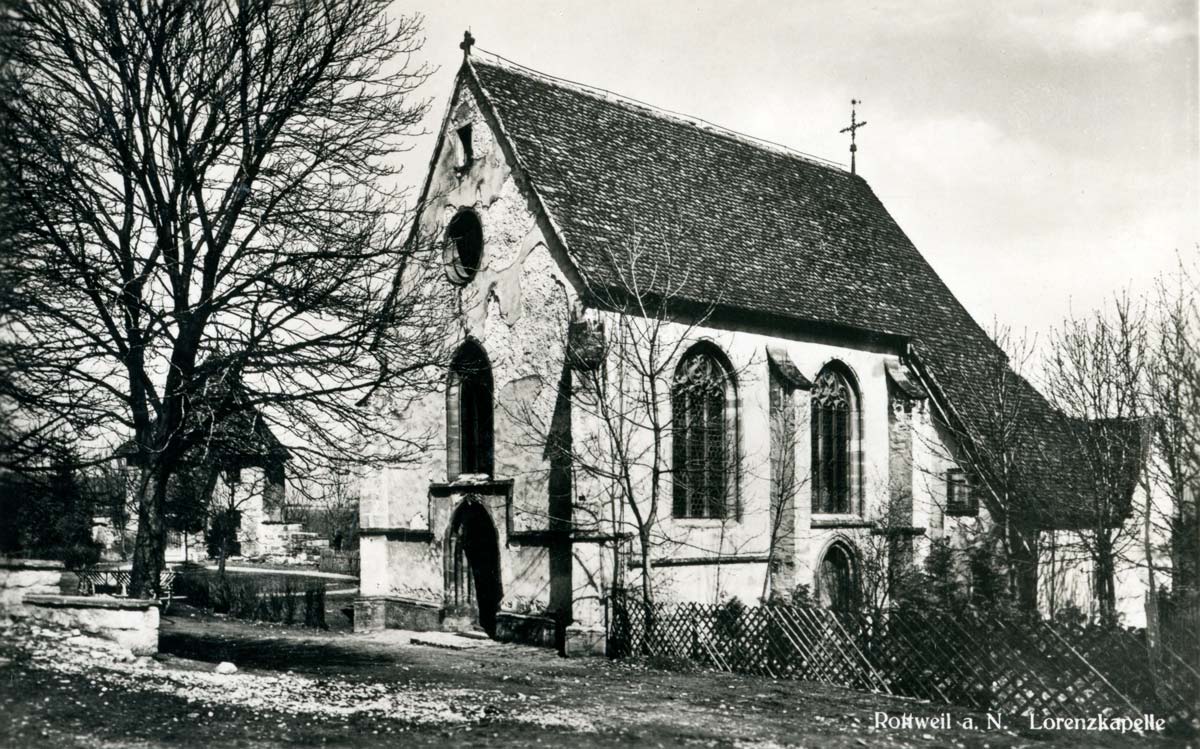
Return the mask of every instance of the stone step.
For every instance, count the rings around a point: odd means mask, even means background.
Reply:
[[[492,642],[485,634],[482,639],[471,636],[463,636],[463,633],[455,632],[422,632],[413,634],[410,638],[410,644],[453,650],[465,650],[474,649]]]

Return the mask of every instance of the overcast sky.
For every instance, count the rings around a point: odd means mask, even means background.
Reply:
[[[896,0],[873,2],[546,2],[431,2],[396,4],[397,11],[416,9],[426,15],[426,59],[441,67],[424,91],[435,102],[428,130],[442,117],[461,55],[457,45],[469,25],[481,48],[551,74],[610,90],[834,161],[848,163],[848,140],[837,132],[849,122],[849,99],[863,99],[858,115],[869,123],[859,134],[859,169],[909,236],[977,320],[989,328],[993,319],[1039,335],[1069,312],[1098,306],[1124,285],[1145,290],[1157,272],[1171,268],[1178,253],[1197,254],[1200,140],[1197,122],[1197,0],[1060,3]],[[408,161],[408,181],[420,183],[433,148],[432,135],[416,143]]]

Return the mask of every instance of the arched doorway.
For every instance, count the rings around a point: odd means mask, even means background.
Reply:
[[[489,513],[479,501],[469,497],[460,504],[451,521],[447,546],[446,593],[446,618],[464,619],[478,625],[490,635],[495,635],[496,616],[503,594],[501,578],[498,533]]]
[[[838,612],[849,612],[858,609],[860,598],[857,565],[853,552],[845,542],[837,541],[828,547],[818,567],[817,574],[817,598],[820,605]]]

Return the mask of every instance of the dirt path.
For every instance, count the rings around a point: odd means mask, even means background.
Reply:
[[[207,746],[222,743],[250,747],[327,745],[356,746],[710,746],[766,747],[791,746],[862,747],[1169,746],[1165,740],[1106,734],[1022,732],[1015,717],[1012,731],[945,729],[874,729],[875,712],[929,719],[947,712],[939,707],[806,683],[707,673],[675,673],[601,659],[561,659],[549,651],[485,642],[461,651],[407,644],[396,632],[365,635],[318,633],[205,619],[176,618],[163,624],[161,647],[168,655],[165,668],[141,671],[123,666],[64,674],[43,661],[18,659],[0,668],[0,746]],[[238,664],[239,672],[228,677],[211,673],[211,664],[225,660]],[[972,714],[950,710],[955,724]]]

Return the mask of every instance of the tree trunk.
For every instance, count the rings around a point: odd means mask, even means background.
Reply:
[[[1038,611],[1038,542],[1036,530],[1024,527],[1014,521],[1007,524],[1010,573],[1018,610],[1023,614],[1036,615]]]
[[[1200,596],[1200,488],[1193,493],[1190,511],[1190,520],[1192,537],[1192,564],[1191,575],[1187,585],[1194,594]],[[1187,527],[1188,507],[1184,504],[1183,516],[1185,520],[1184,526],[1186,534]],[[1200,628],[1198,628],[1198,637],[1200,637]],[[1183,497],[1182,490],[1178,496]]]
[[[158,595],[160,576],[165,564],[166,531],[164,513],[166,483],[146,469],[140,481],[142,489],[138,505],[138,525],[134,550],[129,594],[134,597],[152,597]]]
[[[651,542],[648,529],[641,529],[639,533],[640,549],[642,568],[642,600],[647,609],[653,604],[653,591],[650,576],[651,572],[650,561],[650,556]]]
[[[1115,586],[1114,581],[1115,563],[1112,546],[1106,534],[1098,534],[1095,546],[1094,573],[1095,596],[1099,606],[1102,621],[1106,624],[1114,624],[1116,620]]]
[[[654,647],[657,641],[656,628],[656,619],[653,604],[653,592],[650,577],[651,572],[650,563],[650,536],[648,527],[639,528],[640,553],[642,565],[642,602],[643,630],[645,634],[643,642],[643,655],[650,655],[654,653]]]
[[[1147,583],[1148,591],[1145,602],[1146,624],[1146,638],[1150,661],[1149,673],[1156,697],[1160,690],[1158,674],[1161,659],[1160,644],[1160,627],[1157,590],[1151,531],[1151,513],[1150,488],[1146,487],[1147,504],[1143,520],[1143,543],[1147,569]]]

